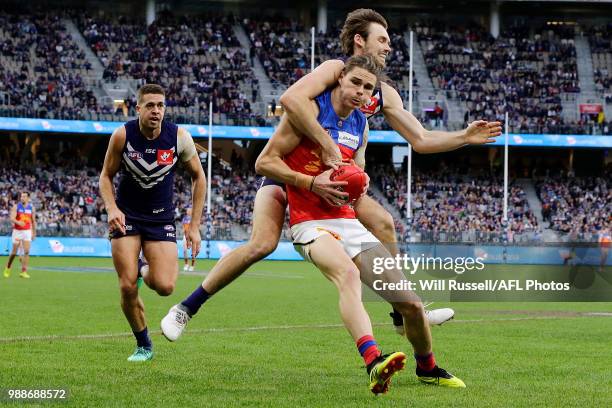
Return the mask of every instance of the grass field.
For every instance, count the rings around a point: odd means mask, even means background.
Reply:
[[[176,343],[168,343],[159,332],[159,322],[169,308],[193,290],[203,276],[180,275],[174,295],[163,299],[148,289],[141,290],[156,353],[153,362],[138,365],[125,361],[135,344],[119,305],[117,282],[110,259],[33,258],[30,280],[20,279],[15,271],[9,279],[0,278],[0,388],[69,388],[70,395],[66,406],[218,406],[290,406],[386,406],[437,407],[448,406],[493,407],[559,407],[612,406],[612,316],[611,303],[452,303],[457,319],[433,330],[435,352],[439,363],[465,381],[468,388],[460,391],[420,385],[415,378],[413,361],[394,379],[389,393],[375,398],[368,390],[366,374],[353,342],[340,323],[334,288],[310,264],[294,262],[260,262],[232,285],[208,302],[190,324],[185,335]],[[409,350],[406,341],[394,333],[387,317],[389,306],[374,301],[366,305],[375,325],[375,335],[385,351]],[[212,267],[210,262],[200,262],[196,268],[203,271]],[[78,271],[82,268],[93,268],[88,272]],[[588,314],[603,311],[603,316]]]

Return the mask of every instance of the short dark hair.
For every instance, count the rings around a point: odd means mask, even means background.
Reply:
[[[347,74],[355,68],[361,68],[375,75],[378,82],[382,74],[382,69],[373,56],[368,54],[363,55],[355,56],[350,57],[345,63],[343,70],[343,74]]]
[[[155,84],[146,84],[144,85],[138,89],[137,96],[137,102],[140,103],[144,95],[149,94],[159,94],[164,96],[165,98],[165,92],[162,86]]]
[[[387,22],[383,16],[374,10],[361,8],[353,11],[348,14],[346,18],[340,34],[340,38],[343,51],[348,57],[354,54],[354,36],[358,34],[367,40],[370,24],[375,23],[382,25],[385,29],[389,28]]]

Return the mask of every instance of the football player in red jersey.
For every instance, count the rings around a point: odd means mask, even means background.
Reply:
[[[395,365],[384,366],[386,359],[400,359],[403,353],[393,353],[389,356],[381,356],[379,351],[373,349],[369,357],[362,344],[368,343],[376,347],[369,318],[361,301],[361,281],[372,288],[402,314],[408,340],[412,345],[417,364],[416,374],[422,382],[451,387],[466,387],[461,380],[437,366],[432,351],[431,335],[423,304],[415,293],[401,287],[406,280],[399,266],[395,264],[384,271],[374,269],[379,260],[389,260],[392,256],[382,243],[357,220],[354,209],[348,205],[331,205],[310,190],[315,179],[327,169],[321,161],[318,146],[305,136],[284,117],[255,164],[258,173],[285,183],[289,202],[291,233],[295,247],[305,259],[312,262],[338,289],[341,316],[364,358],[370,377],[370,389],[376,393],[386,391],[389,378],[380,376],[386,371],[394,372]],[[359,167],[364,167],[368,128],[365,115],[357,109],[370,98],[376,84],[377,65],[372,55],[352,56],[346,63],[335,88],[325,91],[310,103],[319,123],[338,147],[344,161],[354,159]]]
[[[211,296],[229,284],[255,263],[272,253],[278,245],[284,223],[287,198],[283,184],[266,178],[257,192],[253,210],[252,232],[249,241],[221,258],[199,286],[179,304],[173,306],[163,320],[170,327],[181,325],[181,330],[172,330],[174,334],[164,333],[170,341],[176,340],[189,320]],[[344,66],[343,60],[332,60],[324,63],[288,89],[282,98],[288,118],[295,127],[322,148],[322,162],[332,169],[316,177],[312,189],[329,203],[345,199],[346,194],[336,189],[344,183],[329,181],[331,171],[338,168],[341,158],[338,148],[312,114],[311,101],[329,87],[335,84]],[[383,84],[370,99],[364,114],[369,115],[382,112],[393,127],[420,152],[429,153],[452,150],[464,145],[489,143],[502,132],[499,123],[475,122],[462,132],[431,132],[424,129],[412,114],[404,110],[399,94],[390,86]],[[343,42],[354,44],[347,52],[352,55],[371,54],[383,67],[390,49],[387,23],[381,15],[372,10],[360,9],[348,14],[342,33]],[[380,241],[390,246],[391,253],[397,253],[396,236],[394,221],[390,213],[372,199],[364,197],[355,208],[357,218]],[[454,312],[451,308],[426,311],[430,325],[441,324],[453,317]],[[403,335],[403,323],[400,315],[396,313],[393,318],[397,330]],[[185,307],[184,303],[190,303],[190,308]]]
[[[501,124],[497,122],[475,121],[466,129],[457,132],[427,131],[413,115],[404,109],[403,102],[396,89],[382,81],[370,100],[362,110],[369,118],[381,112],[389,124],[419,153],[433,153],[453,150],[466,145],[492,143],[501,133]],[[339,59],[325,61],[312,72],[303,77],[286,91],[280,99],[290,122],[304,134],[321,141],[324,162],[333,167],[338,164],[340,159],[336,146],[323,142],[326,135],[325,129],[313,118],[308,102],[336,82],[344,66],[344,62]],[[388,25],[384,17],[372,9],[358,9],[348,14],[340,35],[341,46],[346,55],[357,55],[370,54],[376,57],[380,66],[385,66],[387,57],[391,50],[390,38],[387,32]],[[381,242],[385,243],[394,256],[398,254],[396,231],[392,216],[377,201],[365,196],[355,208],[359,219]],[[454,316],[452,309],[438,309],[427,312],[431,324],[440,324]],[[395,311],[391,314],[398,334],[402,332],[403,326],[400,313]]]
[[[30,202],[30,197],[28,192],[22,192],[20,196],[20,202],[11,209],[10,218],[13,223],[12,241],[13,245],[11,253],[9,256],[8,262],[4,270],[3,275],[6,279],[10,276],[12,263],[17,255],[20,248],[23,252],[22,262],[21,268],[20,277],[28,279],[30,276],[27,271],[29,259],[29,254],[31,243],[35,238],[36,229],[35,214],[34,208]]]

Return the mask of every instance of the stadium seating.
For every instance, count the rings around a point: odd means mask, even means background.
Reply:
[[[589,41],[592,54],[595,84],[597,90],[601,92],[612,93],[612,41],[610,40],[612,33],[612,23],[604,26],[597,26],[591,27],[588,31]]]
[[[79,119],[123,119],[123,111],[117,113],[107,100],[101,103],[94,88],[101,86],[91,79],[91,67],[83,51],[69,35],[63,20],[71,17],[104,68],[103,82],[128,81],[132,90],[145,82],[159,82],[167,88],[168,118],[178,122],[205,123],[208,119],[208,104],[212,100],[215,123],[230,125],[268,125],[258,94],[259,84],[251,65],[254,57],[259,59],[273,85],[290,85],[310,70],[310,32],[300,21],[285,17],[250,17],[239,20],[230,15],[174,16],[161,13],[149,28],[142,19],[72,12],[68,14],[57,12],[12,14],[0,11],[0,51],[3,61],[0,71],[0,115],[9,116]],[[510,114],[512,132],[577,134],[610,133],[610,122],[596,123],[586,117],[574,122],[563,120],[562,100],[576,100],[579,93],[573,26],[547,26],[535,29],[527,25],[506,26],[498,39],[493,39],[485,28],[475,23],[458,26],[439,21],[422,21],[414,26],[434,88],[444,92],[464,109],[466,122],[479,118],[502,120],[506,109]],[[612,101],[612,56],[609,25],[584,29],[591,45],[596,89]],[[390,30],[393,50],[388,60],[387,74],[405,100],[408,86],[408,51],[404,32]],[[343,56],[338,37],[341,26],[332,25],[326,33],[318,33],[316,39],[316,63]],[[252,46],[250,50],[243,50],[234,31],[239,23],[245,29]],[[389,129],[388,124],[378,116],[371,121],[371,129]],[[132,96],[126,104],[128,114],[133,117],[135,102]]]
[[[502,181],[481,170],[468,173],[455,168],[442,167],[434,172],[415,171],[413,182],[413,214],[412,225],[408,225],[403,218],[406,208],[406,173],[389,165],[373,164],[368,167],[372,185],[383,194],[370,194],[385,206],[396,209],[396,230],[405,241],[462,242],[531,242],[540,240],[543,228],[527,202],[525,191],[518,185],[511,183],[509,192],[508,235],[502,222]],[[106,214],[98,189],[99,168],[87,166],[83,158],[71,161],[40,162],[34,167],[20,167],[9,161],[0,167],[0,217],[4,220],[0,225],[0,233],[8,234],[11,228],[8,217],[11,206],[15,204],[21,191],[30,191],[37,214],[38,230],[41,235],[74,236],[105,236],[107,232]],[[612,190],[609,186],[611,174],[607,173],[598,178],[547,178],[537,181],[536,186],[542,206],[542,219],[560,234],[591,240],[602,227],[612,228]],[[260,180],[250,169],[217,164],[212,178],[213,196],[211,238],[224,240],[245,239],[250,232],[254,199]],[[190,182],[183,171],[178,172],[175,184],[176,221],[180,222],[184,209],[190,205]],[[206,237],[206,225],[202,224],[202,237]],[[286,232],[282,238],[290,239]]]
[[[273,85],[280,85],[287,86],[293,83],[306,73],[310,68],[310,36],[297,21],[281,17],[262,20],[258,19],[244,19],[242,24],[248,35],[256,56],[258,57]]]
[[[412,227],[418,236],[417,240],[454,241],[460,242],[489,241],[503,241],[504,229],[502,221],[503,184],[497,179],[481,172],[473,175],[464,175],[456,169],[443,168],[435,172],[416,173],[413,180],[413,216]],[[524,191],[519,186],[511,186],[509,191],[508,228],[510,234],[508,238],[512,241],[533,240],[538,229],[538,223],[526,200]],[[389,204],[396,207],[400,214],[405,214],[407,185],[405,173],[390,166],[378,165],[370,172],[373,182],[380,190]],[[415,237],[406,237],[408,241]]]
[[[559,177],[542,179],[536,185],[543,209],[543,216],[545,220],[550,222],[550,228],[565,234],[570,234],[574,239],[579,238],[589,239],[595,236],[603,228],[612,228],[612,190],[610,186],[611,174],[604,174],[600,177]]]
[[[8,218],[11,207],[17,202],[19,195],[22,191],[31,191],[31,200],[37,211],[37,229],[40,235],[57,236],[85,236],[102,237],[107,234],[106,212],[98,189],[99,169],[83,165],[73,166],[66,163],[52,165],[39,162],[35,167],[25,167],[19,170],[17,166],[5,165],[0,168],[0,217],[3,221],[0,225],[0,233],[9,234],[11,226]],[[239,172],[220,168],[213,177],[213,192],[214,202],[212,214],[212,238],[220,239],[244,238],[244,235],[236,237],[236,233],[241,230],[245,231],[250,226],[252,217],[252,205],[258,185],[255,174],[251,172]],[[175,189],[176,221],[179,222],[186,207],[191,205],[190,182],[180,171],[176,178]],[[202,228],[203,237],[207,234],[204,224]]]
[[[134,80],[139,84],[147,82],[159,83],[167,89],[167,116],[178,122],[204,123],[208,121],[208,106],[212,99],[215,122],[230,125],[254,125],[261,122],[261,116],[253,112],[251,105],[254,101],[252,87],[257,82],[247,58],[233,32],[233,17],[208,16],[175,18],[170,16],[161,16],[148,28],[144,21],[121,18],[103,18],[80,15],[77,21],[85,39],[105,67],[104,78],[111,82],[120,79]]]
[[[570,29],[544,27],[530,36],[531,26],[517,26],[507,29],[495,40],[486,29],[474,23],[464,27],[453,26],[440,22],[430,22],[417,26],[416,30],[434,86],[446,92],[448,97],[459,100],[470,117],[503,120],[506,109],[510,114],[511,131],[525,133],[580,133],[578,127],[566,124],[561,117],[561,98],[580,92],[577,75],[576,54],[573,38],[574,32]]]
[[[110,112],[110,107],[99,106],[96,98],[85,78],[91,68],[84,55],[68,33],[59,14],[11,14],[0,11],[0,53],[2,60],[0,67],[0,116],[11,116],[72,119],[83,119],[88,112]]]
[[[256,175],[252,172],[215,166],[215,172],[212,178],[212,186],[213,190],[211,211],[212,229],[212,236],[218,239],[228,240],[233,239],[244,239],[244,235],[240,236],[239,232],[243,232],[250,227],[252,219],[252,210],[256,192],[259,185]],[[175,190],[177,208],[183,209],[191,204],[190,185],[189,179],[182,177],[177,177],[177,182]]]

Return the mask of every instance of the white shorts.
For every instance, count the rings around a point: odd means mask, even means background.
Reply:
[[[329,219],[325,220],[319,220],[307,221],[291,226],[291,234],[295,249],[307,261],[311,262],[309,245],[319,237],[325,234],[329,234],[340,242],[344,249],[351,259],[366,250],[375,247],[381,242],[371,233],[356,219]]]
[[[32,231],[31,229],[27,230],[19,230],[13,229],[12,234],[12,243],[16,243],[20,241],[31,241],[32,239]]]

